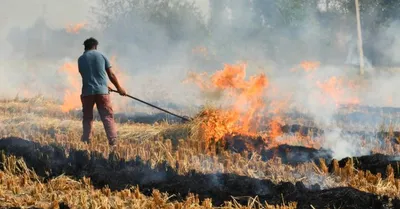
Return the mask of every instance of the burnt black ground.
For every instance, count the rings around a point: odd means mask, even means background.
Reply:
[[[397,141],[397,138],[400,138],[400,131],[395,131],[391,132],[385,131],[379,131],[375,132],[371,131],[348,131],[342,130],[340,134],[343,136],[348,136],[361,138],[368,139],[374,139],[379,140],[383,143],[384,139],[388,138],[391,139],[391,143],[395,143],[399,145],[400,141]],[[281,125],[281,131],[286,134],[298,134],[301,136],[310,136],[315,137],[322,136],[324,135],[326,131],[317,127],[301,126],[303,125],[295,124],[291,124],[289,125]]]
[[[113,190],[119,190],[138,185],[143,193],[147,195],[151,194],[152,189],[158,189],[163,192],[176,195],[175,200],[183,199],[189,192],[198,194],[201,199],[212,198],[215,205],[219,205],[233,197],[252,197],[258,196],[261,201],[267,201],[272,204],[282,203],[282,196],[285,201],[297,201],[300,208],[309,208],[311,204],[316,208],[384,208],[388,202],[387,198],[379,198],[375,195],[361,192],[352,188],[338,188],[326,190],[321,190],[317,184],[311,188],[307,188],[300,182],[295,184],[289,183],[275,184],[268,180],[263,180],[232,174],[217,173],[213,174],[201,174],[193,171],[186,175],[179,175],[165,163],[153,168],[139,158],[128,161],[123,160],[112,154],[106,159],[99,153],[88,153],[87,151],[71,150],[68,157],[65,156],[63,148],[54,145],[48,146],[42,146],[37,143],[18,138],[5,138],[0,141],[0,150],[9,155],[23,157],[29,167],[33,169],[46,180],[53,178],[64,173],[69,176],[78,179],[84,176],[90,177],[94,186],[98,188],[108,185]],[[392,208],[400,208],[400,201],[394,200]],[[242,198],[238,201],[246,205],[248,198]]]
[[[394,170],[395,179],[396,178],[400,178],[400,157],[390,156],[385,155],[381,154],[373,154],[375,155],[364,156],[349,158],[345,158],[339,161],[339,165],[340,167],[344,167],[349,160],[352,160],[355,168],[361,170],[367,171],[367,170],[374,174],[381,173],[383,178],[387,177],[386,173],[387,165],[391,165]],[[332,169],[332,165],[330,165],[330,169]]]
[[[313,162],[318,163],[319,159],[323,159],[329,162],[332,158],[332,153],[330,150],[309,148],[305,147],[288,145],[284,144],[279,146],[267,149],[267,142],[260,138],[253,138],[246,136],[236,135],[227,137],[222,141],[227,141],[224,145],[224,149],[240,153],[251,150],[261,154],[262,160],[267,161],[273,158],[277,157],[281,158],[283,164],[296,165],[307,162]],[[249,158],[251,157],[251,153],[249,153]]]
[[[275,157],[281,158],[282,163],[292,165],[296,165],[308,162],[313,162],[319,165],[319,159],[323,159],[328,162],[332,160],[332,153],[330,150],[320,149],[309,148],[305,147],[288,145],[284,144],[270,149],[266,149],[261,152],[262,159],[267,161]]]
[[[254,138],[237,135],[225,138],[226,143],[224,148],[231,151],[241,153],[251,150],[261,154],[262,160],[267,161],[274,158],[279,157],[283,164],[293,165],[293,166],[304,163],[313,162],[318,165],[320,165],[320,159],[323,159],[328,165],[331,171],[333,167],[332,161],[333,159],[332,155],[333,155],[332,151],[324,149],[317,149],[298,146],[287,145],[287,144],[281,145],[266,150],[266,143],[260,138]],[[339,166],[343,168],[348,160],[353,160],[353,167],[359,170],[369,171],[374,174],[381,173],[384,178],[386,177],[386,170],[388,165],[391,165],[394,169],[395,178],[400,178],[400,154],[396,156],[391,156],[380,154],[370,154],[370,155],[348,158],[346,158],[339,160]],[[252,153],[249,152],[249,159]]]

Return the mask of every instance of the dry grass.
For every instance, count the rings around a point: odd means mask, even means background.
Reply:
[[[375,175],[368,171],[360,171],[355,169],[353,165],[353,161],[351,158],[346,164],[343,168],[340,168],[337,160],[333,160],[333,174],[338,181],[346,182],[346,186],[349,186],[357,189],[361,191],[367,192],[379,195],[384,195],[388,196],[392,198],[400,198],[400,179],[396,179],[394,176],[394,168],[390,165],[386,168],[387,178],[382,178],[380,173]],[[321,160],[320,172],[328,174],[328,169],[324,161]]]
[[[360,190],[382,195],[387,195],[393,198],[400,198],[399,180],[389,175],[388,179],[383,179],[378,175],[373,175],[367,172],[358,171],[353,168],[351,163],[343,169],[336,167],[335,173],[328,173],[326,166],[319,167],[312,163],[305,163],[294,167],[282,164],[279,159],[272,159],[267,162],[262,161],[258,154],[253,154],[250,159],[246,158],[247,153],[239,154],[224,152],[217,154],[215,150],[206,149],[205,141],[190,134],[191,129],[197,127],[192,124],[172,125],[164,123],[151,125],[141,124],[119,124],[119,132],[121,144],[116,148],[119,155],[128,160],[140,156],[144,161],[149,161],[152,166],[165,161],[174,168],[179,164],[178,173],[184,174],[192,170],[203,173],[232,173],[262,179],[269,179],[276,183],[283,181],[290,182],[302,181],[306,186],[318,184],[323,188],[330,188],[342,186],[350,186]],[[42,144],[54,143],[65,147],[66,151],[73,149],[95,151],[102,153],[108,158],[109,150],[101,122],[95,122],[94,139],[90,145],[80,142],[81,122],[75,115],[61,112],[58,104],[44,99],[37,98],[32,100],[16,101],[0,101],[0,112],[5,113],[0,115],[0,137],[13,136],[31,139]],[[73,194],[81,194],[79,202],[88,200],[87,204],[95,204],[112,206],[114,204],[132,204],[136,206],[143,204],[143,208],[149,207],[153,204],[160,204],[165,208],[186,208],[193,204],[197,208],[209,208],[206,203],[198,203],[194,195],[183,203],[169,203],[166,195],[155,192],[153,197],[136,196],[136,190],[126,190],[105,195],[103,190],[95,190],[84,182],[77,182],[65,177],[60,177],[46,184],[35,181],[29,175],[30,183],[36,187],[41,184],[46,189],[40,200],[50,205],[55,201],[64,201],[72,205],[80,204],[68,197]],[[6,180],[2,180],[0,185],[4,194],[14,198],[24,198],[24,203],[39,197],[31,194],[34,187],[26,187],[24,195],[13,195],[13,189],[17,183],[12,183],[13,187],[9,187]],[[7,182],[20,182],[24,174],[10,174],[10,172],[1,172],[2,179],[13,179]],[[133,199],[128,203],[121,200],[126,195]],[[67,185],[65,191],[54,183]],[[18,200],[7,199],[7,204],[13,204]],[[89,203],[96,199],[97,203]],[[236,207],[233,205],[225,208]]]
[[[12,156],[8,156],[5,160],[4,166],[7,168],[3,171],[0,171],[0,206],[7,207],[29,207],[52,208],[59,208],[60,203],[66,204],[71,208],[76,208],[91,209],[102,208],[106,209],[113,208],[119,209],[126,208],[145,208],[182,209],[186,208],[201,209],[209,209],[214,208],[209,198],[201,202],[197,196],[193,194],[189,195],[185,201],[180,202],[168,200],[173,196],[163,193],[161,193],[157,190],[153,190],[152,196],[146,196],[141,193],[138,188],[134,187],[120,191],[112,191],[108,188],[98,189],[94,189],[89,178],[84,178],[79,181],[73,180],[65,176],[60,176],[44,183],[40,179],[32,170],[29,170],[22,159],[18,159]],[[223,206],[217,208],[236,209],[249,209],[253,208],[280,209],[292,209],[296,208],[296,203],[290,203],[287,205],[275,205],[261,204],[255,199],[251,199],[247,205],[240,205],[234,201],[228,202]]]

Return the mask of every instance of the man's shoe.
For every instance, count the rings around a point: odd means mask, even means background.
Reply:
[[[85,143],[90,144],[90,139],[83,139],[82,137],[81,141]]]
[[[117,141],[116,138],[111,138],[113,139],[109,139],[109,146],[113,146],[112,147],[117,145]]]

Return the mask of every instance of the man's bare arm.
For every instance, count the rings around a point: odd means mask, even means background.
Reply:
[[[117,89],[118,92],[122,95],[126,95],[126,93],[125,89],[121,87],[118,80],[116,76],[111,68],[107,68],[109,69],[106,69],[106,71],[110,80],[114,85]]]

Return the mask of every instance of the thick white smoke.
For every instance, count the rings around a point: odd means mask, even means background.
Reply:
[[[334,76],[357,80],[357,68],[344,67],[345,64],[357,64],[356,40],[347,37],[356,37],[355,23],[354,19],[342,19],[338,16],[325,16],[314,5],[305,3],[300,7],[290,7],[291,1],[286,0],[274,1],[251,1],[229,0],[214,1],[202,0],[194,1],[194,7],[189,6],[174,10],[179,7],[176,0],[158,2],[170,2],[167,6],[152,10],[147,8],[144,0],[130,1],[139,3],[135,6],[122,4],[118,8],[118,3],[127,1],[115,1],[107,7],[102,7],[107,0],[74,0],[68,1],[40,0],[33,1],[23,0],[3,0],[0,9],[0,68],[2,88],[0,92],[0,96],[13,97],[19,94],[42,94],[48,97],[63,99],[63,93],[70,85],[63,74],[58,71],[66,61],[74,63],[83,51],[82,42],[92,35],[100,41],[99,49],[110,58],[115,55],[117,59],[117,63],[125,78],[124,84],[129,93],[140,98],[160,105],[186,111],[204,104],[199,89],[193,85],[186,85],[181,83],[190,71],[211,73],[222,68],[224,63],[233,64],[242,61],[248,62],[247,76],[262,72],[266,73],[272,85],[279,93],[275,95],[277,99],[291,98],[291,106],[300,107],[314,117],[321,126],[337,129],[333,119],[338,107],[333,101],[322,102],[321,97],[328,96],[315,83],[327,81]],[[399,76],[376,73],[377,69],[368,68],[367,84],[360,93],[346,88],[340,97],[356,95],[363,105],[400,106],[400,100],[396,96],[396,92],[399,87]],[[399,29],[398,24],[394,21],[388,28],[380,33],[381,40],[393,39],[392,44],[380,43],[378,49],[390,60],[399,60],[397,49],[400,43],[394,35]],[[334,134],[329,136],[325,147],[334,149],[338,156],[358,154],[358,140],[345,139]],[[321,67],[317,68],[311,80],[308,73],[295,73],[290,70],[305,60],[321,62]],[[66,26],[87,23],[77,34],[66,33]],[[197,8],[201,17],[192,14],[193,8]],[[128,99],[115,96],[116,102]],[[202,47],[207,50],[199,52],[193,50]],[[140,108],[141,104],[133,103]],[[105,20],[109,25],[103,25]]]

